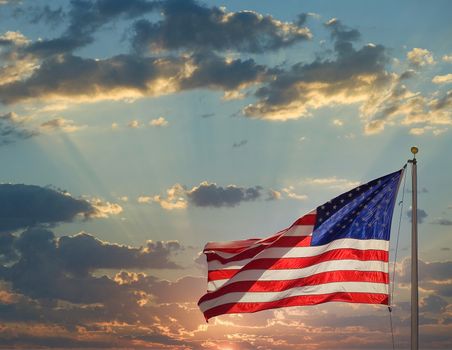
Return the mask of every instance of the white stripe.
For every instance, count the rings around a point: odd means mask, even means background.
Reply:
[[[277,233],[276,235],[285,236],[311,236],[314,229],[314,225],[295,225]],[[229,258],[241,253],[245,251],[263,245],[267,245],[269,246],[273,243],[264,242],[263,243],[264,239],[255,243],[244,249],[238,253],[230,253],[219,251],[215,251],[214,249],[210,250],[206,250],[203,252],[207,254],[210,253],[214,253],[223,258]]]
[[[295,225],[291,227],[284,233],[284,236],[308,236],[312,234],[314,227],[314,225]]]
[[[204,302],[199,305],[203,312],[216,306],[217,306],[229,303],[238,303],[255,302],[255,303],[275,301],[295,296],[327,294],[339,292],[364,293],[371,293],[388,294],[388,285],[383,283],[353,282],[333,282],[335,283],[330,283],[312,286],[295,287],[281,292],[232,292]]]
[[[374,250],[381,250],[388,251],[389,247],[389,242],[384,240],[370,240],[348,239],[339,239],[325,245],[320,246],[298,247],[287,247],[283,248],[279,247],[270,247],[262,251],[252,258],[235,261],[223,264],[219,261],[215,260],[208,262],[208,270],[239,269],[246,265],[249,262],[256,259],[269,258],[297,258],[310,257],[322,254],[322,253],[337,249],[343,249]]]
[[[312,225],[295,225],[289,228],[279,231],[276,235],[283,233],[284,235],[291,235],[289,236],[296,235],[307,236],[312,234],[314,226]],[[203,252],[205,253],[213,252],[220,256],[224,258],[228,258],[234,256],[239,253],[228,253],[219,251],[211,250],[207,250]],[[311,215],[316,215],[316,209],[314,209],[300,217],[300,219],[306,216]],[[256,243],[243,250],[244,251],[251,248],[258,246],[263,243]],[[293,231],[292,230],[293,227],[297,227]],[[286,233],[290,231],[289,234]],[[215,243],[210,243],[213,245]]]
[[[268,270],[264,269],[248,270],[238,271],[236,275],[229,279],[218,280],[208,282],[208,290],[211,291],[215,290],[228,283],[228,284],[240,281],[272,281],[289,280],[307,277],[316,274],[324,272],[344,271],[372,271],[388,273],[388,262],[379,261],[340,260],[339,260],[329,260],[305,268],[293,269]]]

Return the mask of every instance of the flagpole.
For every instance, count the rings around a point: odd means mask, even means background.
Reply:
[[[418,350],[419,330],[418,291],[418,245],[417,222],[417,161],[415,157],[418,152],[418,147],[411,147],[411,151],[413,155],[413,159],[408,161],[412,164],[412,227],[411,262],[411,350]]]

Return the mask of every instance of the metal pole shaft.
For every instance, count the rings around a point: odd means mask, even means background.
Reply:
[[[417,162],[415,157],[411,162],[412,164],[412,226],[411,263],[411,350],[418,350],[418,343],[419,339],[418,324],[419,319],[418,308],[418,246],[417,223]]]

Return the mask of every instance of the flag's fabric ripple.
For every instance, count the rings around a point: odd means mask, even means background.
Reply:
[[[208,243],[204,250],[208,264],[208,292],[197,303],[207,319],[223,314],[234,313],[249,313],[268,309],[292,306],[312,305],[332,301],[343,302],[379,304],[388,304],[388,255],[391,220],[400,180],[403,173],[403,169],[360,186],[333,199],[300,218],[291,226],[266,239],[253,239],[220,243]]]

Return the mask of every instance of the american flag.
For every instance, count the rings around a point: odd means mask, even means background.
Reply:
[[[389,282],[388,265],[390,229],[394,206],[403,168],[353,189],[331,200],[298,219],[289,227],[266,239],[252,239],[219,243],[208,243],[204,249],[208,264],[208,283],[207,294],[201,297],[198,304],[206,319],[229,313],[250,313],[268,309],[292,306],[313,305],[328,302],[342,302],[380,304],[389,304],[388,287]]]

